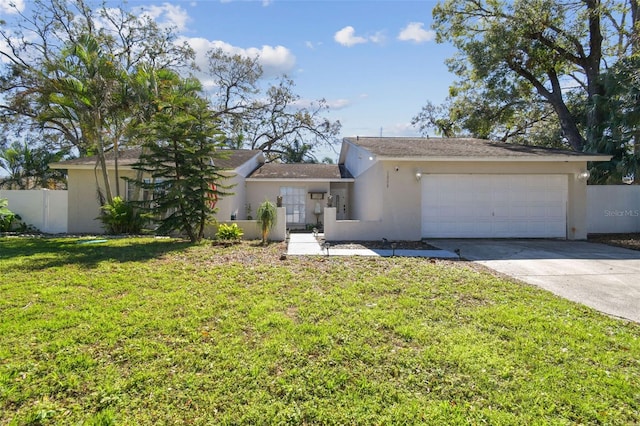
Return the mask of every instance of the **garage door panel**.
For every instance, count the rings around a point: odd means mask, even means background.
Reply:
[[[499,237],[506,238],[519,237],[562,238],[566,237],[566,209],[568,185],[565,175],[424,175],[422,181],[422,215],[423,237],[437,237],[450,238],[454,237],[481,238]]]

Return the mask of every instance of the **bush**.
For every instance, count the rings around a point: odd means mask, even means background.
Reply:
[[[114,197],[112,203],[102,206],[102,213],[99,218],[102,222],[107,232],[111,234],[137,234],[141,233],[146,218],[132,205],[121,199],[121,197]]]
[[[216,236],[217,240],[233,241],[240,240],[244,234],[242,230],[236,223],[228,225],[229,224],[220,224],[217,231]]]
[[[10,210],[8,208],[8,199],[0,199],[0,232],[7,232],[11,231],[12,225],[15,220],[20,220],[21,218]]]

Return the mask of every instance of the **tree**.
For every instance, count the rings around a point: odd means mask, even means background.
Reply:
[[[589,0],[569,1],[542,0],[534,2],[523,0],[514,1],[448,0],[434,7],[434,24],[438,41],[451,41],[459,51],[459,55],[449,61],[449,68],[464,80],[480,84],[488,90],[509,86],[517,88],[516,94],[534,94],[553,110],[568,146],[579,151],[591,146],[600,136],[607,113],[596,103],[596,99],[604,94],[605,89],[601,77],[603,58],[625,56],[631,47],[625,9],[616,9],[620,5],[612,1]],[[607,44],[604,36],[614,33],[621,37],[606,37],[616,42]],[[582,99],[574,104],[572,99]],[[519,100],[527,99],[518,95]]]
[[[544,146],[559,148],[566,147],[554,113],[547,102],[539,99],[529,90],[517,91],[516,88],[505,86],[498,88],[485,88],[480,84],[460,83],[451,91],[452,95],[440,106],[428,101],[419,114],[412,118],[412,124],[418,127],[422,134],[428,136],[430,131],[445,137],[454,137],[469,136],[477,138],[495,140],[509,143]]]
[[[284,159],[296,141],[304,141],[309,146],[308,154],[325,145],[330,145],[334,143],[341,127],[339,120],[334,122],[323,116],[329,109],[327,103],[324,99],[303,106],[299,95],[294,93],[294,82],[286,76],[280,76],[271,84],[264,88],[263,71],[256,57],[246,57],[226,54],[221,49],[215,49],[209,52],[209,74],[213,79],[217,90],[213,94],[216,116],[220,118],[223,131],[228,135],[229,146],[236,148],[246,148],[263,150],[270,161]]]
[[[123,110],[123,100],[121,96],[125,78],[124,72],[118,68],[115,58],[103,51],[95,37],[84,33],[77,41],[62,50],[59,62],[48,65],[55,70],[55,77],[46,80],[41,103],[41,109],[37,119],[44,123],[50,122],[63,123],[69,127],[77,126],[82,135],[82,140],[84,147],[95,150],[102,173],[102,180],[105,190],[104,197],[109,204],[114,200],[105,156],[109,142],[113,145],[113,150],[117,152],[118,137],[114,137],[107,141],[109,131],[114,129],[113,120],[114,115]],[[120,196],[119,183],[116,164],[116,196]]]
[[[594,141],[594,148],[599,152],[610,154],[614,157],[611,162],[595,164],[591,169],[593,183],[608,183],[619,182],[624,177],[633,178],[636,184],[640,184],[640,56],[635,55],[618,62],[604,74],[603,82],[605,87],[605,94],[597,99],[598,107],[607,113],[606,127],[598,140]]]
[[[430,130],[436,131],[435,133],[443,136],[449,138],[457,136],[461,129],[451,117],[450,115],[451,107],[451,102],[449,99],[449,102],[441,105],[436,105],[429,101],[426,104],[418,114],[412,118],[411,125],[418,126],[420,133],[424,136],[428,136]]]
[[[30,16],[16,9],[15,19],[0,27],[0,39],[7,48],[0,50],[2,58],[0,85],[3,95],[0,110],[2,121],[16,133],[31,132],[43,139],[52,134],[62,135],[60,148],[74,148],[80,156],[97,155],[105,192],[104,197],[108,202],[113,196],[104,162],[104,153],[110,151],[118,152],[120,146],[131,141],[122,139],[130,122],[128,111],[131,107],[128,78],[139,67],[144,65],[156,68],[185,66],[194,54],[187,46],[176,43],[173,31],[161,29],[151,18],[134,16],[121,8],[108,8],[105,4],[93,11],[84,0],[33,0]],[[116,175],[115,194],[119,193],[119,180]]]
[[[276,207],[271,201],[265,200],[258,208],[257,213],[257,219],[261,226],[262,239],[262,243],[266,245],[267,241],[268,235],[273,227],[275,226],[277,219],[277,211]]]
[[[282,162],[287,163],[316,163],[318,162],[316,158],[312,153],[313,148],[311,145],[304,143],[300,143],[296,138],[291,145],[285,146],[282,147],[282,153],[280,158]]]
[[[208,103],[201,96],[201,84],[193,78],[182,79],[175,73],[165,71],[158,74],[158,97],[154,101],[156,111],[148,122],[141,122],[138,127],[139,133],[144,135],[144,151],[134,168],[151,176],[151,180],[131,180],[136,185],[154,192],[154,198],[150,206],[145,206],[154,216],[159,225],[157,233],[184,232],[192,242],[198,242],[203,238],[206,224],[213,220],[216,209],[209,200],[214,196],[219,197],[229,195],[222,190],[228,188],[222,184],[224,177],[220,168],[214,164],[216,159],[224,155],[220,150],[224,142],[224,138],[218,127],[218,123]]]
[[[5,187],[9,189],[19,189],[23,190],[39,188],[46,188],[53,189],[65,182],[65,176],[61,171],[49,169],[49,163],[60,161],[66,153],[62,152],[53,153],[44,147],[30,148],[27,143],[13,142],[10,146],[4,149],[0,149],[0,167],[6,171],[8,175],[5,179],[0,178],[0,188]]]

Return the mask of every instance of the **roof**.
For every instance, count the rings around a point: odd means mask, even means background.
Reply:
[[[535,146],[510,144],[480,139],[468,138],[413,138],[403,137],[399,138],[383,137],[352,137],[343,139],[346,142],[363,148],[381,159],[408,160],[449,161],[454,160],[476,161],[480,160],[547,161],[555,160],[568,161],[608,161],[611,157],[607,155],[579,152]]]
[[[343,165],[303,163],[293,163],[289,164],[281,163],[266,163],[254,171],[248,178],[248,180],[252,179],[259,180],[305,180],[328,181],[335,181],[353,179],[353,177]]]
[[[262,152],[259,150],[241,150],[222,150],[217,152],[224,152],[230,154],[225,158],[215,158],[214,163],[218,166],[224,169],[231,170],[235,169]],[[93,168],[96,164],[97,160],[97,156],[84,157],[73,159],[51,164],[50,167],[57,169],[74,169]],[[141,153],[141,148],[124,149],[119,151],[118,162],[119,167],[130,167],[137,161]],[[107,165],[114,166],[114,153],[110,152],[106,154]]]

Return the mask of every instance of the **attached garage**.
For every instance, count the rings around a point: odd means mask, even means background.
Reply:
[[[422,238],[567,238],[567,211],[568,189],[567,175],[540,175],[441,174],[437,175],[423,175],[422,180]]]
[[[339,162],[349,170],[354,178],[351,203],[353,215],[350,221],[325,231],[325,238],[339,240],[348,235],[354,239],[414,240],[437,238],[536,238],[583,239],[587,237],[586,214],[586,199],[589,162],[608,161],[611,156],[528,145],[520,145],[470,138],[353,137],[344,139]]]

